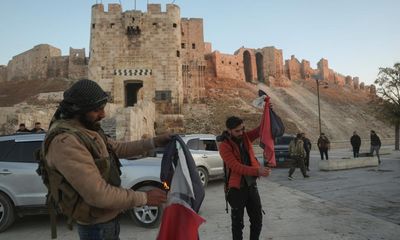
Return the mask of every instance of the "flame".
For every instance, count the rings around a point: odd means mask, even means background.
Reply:
[[[163,184],[164,189],[169,190],[170,188],[167,183],[167,182],[164,181],[162,184]]]

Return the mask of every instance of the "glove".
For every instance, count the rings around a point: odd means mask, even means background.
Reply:
[[[170,134],[169,133],[165,133],[167,134],[164,134],[157,136],[153,138],[155,147],[162,147],[168,144],[172,139]]]

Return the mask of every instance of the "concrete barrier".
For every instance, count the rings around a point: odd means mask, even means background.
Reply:
[[[350,158],[340,159],[320,160],[319,163],[319,169],[322,171],[326,171],[339,170],[356,168],[378,166],[378,160],[376,156],[372,156],[374,157],[368,157]]]

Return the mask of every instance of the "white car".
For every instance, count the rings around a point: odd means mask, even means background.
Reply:
[[[0,232],[5,231],[14,221],[17,216],[37,214],[42,214],[47,212],[45,205],[47,190],[43,183],[41,177],[35,172],[38,167],[38,163],[33,154],[41,145],[44,138],[45,134],[15,134],[17,135],[0,136]],[[143,160],[121,160],[122,166],[121,185],[125,188],[130,188],[136,190],[146,191],[152,188],[162,188],[160,181],[160,174],[161,158],[147,158]],[[128,213],[137,224],[144,227],[158,227],[162,209],[162,207],[155,207],[143,206],[128,211]]]
[[[181,137],[188,147],[192,155],[198,170],[200,177],[201,182],[202,182],[204,187],[207,186],[209,180],[223,178],[223,161],[219,153],[216,140],[216,136],[211,134],[192,134],[188,135],[181,135]]]

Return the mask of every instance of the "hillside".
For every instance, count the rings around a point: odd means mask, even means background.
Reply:
[[[287,133],[305,132],[314,142],[318,136],[318,108],[315,82],[302,80],[289,82],[290,86],[286,87],[269,87],[261,83],[257,85],[252,83],[243,82],[232,79],[218,79],[214,78],[206,81],[206,98],[203,104],[184,104],[183,113],[185,117],[185,128],[187,133],[209,133],[218,134],[225,129],[225,121],[228,116],[235,115],[241,116],[245,120],[248,130],[258,125],[262,112],[251,105],[252,100],[257,97],[257,93],[260,88],[269,94],[275,111],[281,116],[285,124]],[[330,85],[326,88],[320,87],[322,129],[332,141],[347,142],[355,129],[363,139],[369,139],[369,129],[375,129],[382,139],[394,137],[394,129],[373,113],[369,96],[363,91],[352,91],[346,88],[339,88],[335,85]],[[6,107],[23,102],[30,104],[40,104],[35,96],[40,93],[62,91],[70,85],[71,81],[63,79],[7,82],[1,84],[0,93],[0,107]]]
[[[215,79],[207,82],[206,89],[208,97],[204,105],[191,106],[190,111],[185,112],[187,132],[210,132],[218,135],[224,128],[225,119],[229,116],[236,115],[243,117],[248,128],[256,127],[261,116],[261,111],[251,106],[251,102],[256,96],[258,89],[262,89],[270,95],[274,110],[283,118],[288,133],[305,132],[308,137],[315,141],[318,137],[318,105],[315,82],[302,80],[291,82],[289,87],[269,87],[261,83],[257,85],[251,83],[239,82],[232,79]],[[382,121],[379,116],[375,116],[370,105],[370,96],[364,92],[351,90],[346,88],[340,88],[332,84],[325,88],[320,86],[320,97],[322,132],[325,132],[332,141],[347,142],[355,129],[363,139],[369,139],[369,132],[372,128],[377,131],[381,138],[393,138],[394,131],[390,125]]]
[[[70,86],[71,82],[70,80],[64,79],[58,78],[60,79],[39,80],[23,81],[10,81],[1,83],[0,92],[0,107],[9,107],[14,105],[25,101],[29,103],[33,103],[33,97],[40,93],[63,91]]]

